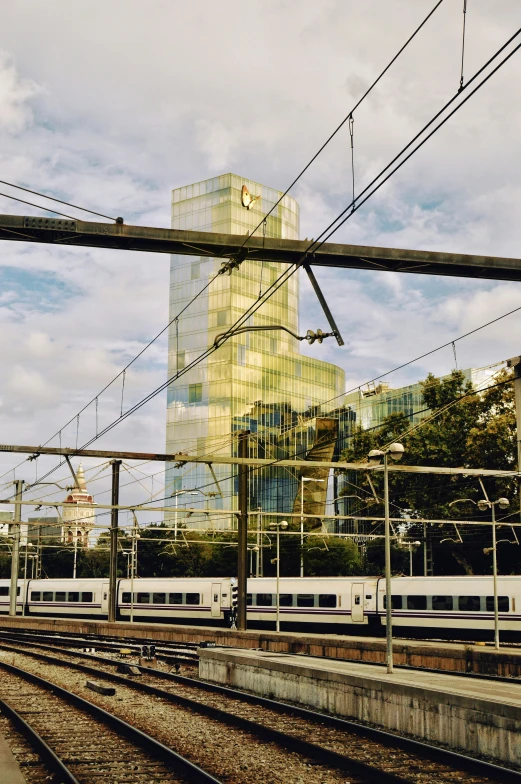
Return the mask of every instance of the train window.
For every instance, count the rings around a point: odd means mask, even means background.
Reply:
[[[7,586],[1,586],[0,589],[0,596],[9,596],[9,587]]]
[[[68,595],[68,601],[73,603],[75,602],[79,602],[79,592],[69,592]]]
[[[43,601],[48,602],[52,602],[53,600],[53,592],[44,591],[42,595]]]
[[[139,592],[138,594],[137,592],[137,603],[140,604],[146,604],[150,603],[150,594],[148,593]]]
[[[65,602],[66,600],[66,594],[64,591],[60,591],[55,593],[55,601],[60,602]]]
[[[31,594],[31,601],[40,601],[41,599],[41,592],[39,591],[32,591]]]
[[[130,604],[131,602],[131,593],[129,592],[123,592],[122,595],[122,603],[125,604]]]
[[[169,604],[182,604],[182,594],[180,593],[169,593]]]
[[[256,605],[259,606],[272,606],[272,594],[257,594],[256,597]]]
[[[449,610],[453,610],[453,596],[432,596],[432,609],[440,611]]]
[[[88,603],[93,602],[93,593],[91,592],[82,592],[81,595],[81,601],[84,602]]]
[[[291,594],[280,594],[279,599],[279,606],[292,606],[293,602],[293,595]]]
[[[461,596],[458,600],[458,606],[460,611],[480,611],[480,596]]]
[[[308,594],[297,594],[297,607],[314,607],[314,595]]]
[[[187,593],[186,596],[186,604],[191,605],[199,605],[200,603],[200,594],[198,593]]]
[[[252,606],[252,594],[250,593],[248,594],[247,595],[247,606]]]
[[[509,597],[505,596],[498,596],[498,612],[508,612],[510,608],[509,607]],[[486,596],[486,610],[489,612],[494,612],[494,596]]]
[[[427,606],[427,597],[420,595],[411,595],[407,597],[407,609],[418,610],[426,610]]]
[[[399,610],[403,609],[403,597],[400,595],[391,595],[391,609]],[[387,606],[386,596],[383,596],[383,606],[385,610]]]
[[[319,607],[333,608],[337,606],[337,599],[336,595],[328,594],[319,594]]]
[[[157,604],[165,604],[166,602],[166,594],[164,593],[153,593],[152,603]]]

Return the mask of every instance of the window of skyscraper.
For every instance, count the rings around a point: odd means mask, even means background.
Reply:
[[[217,313],[217,326],[226,326],[228,322],[228,311],[226,310],[219,310]]]
[[[189,390],[188,403],[197,403],[202,402],[202,383],[189,384]]]
[[[177,370],[180,370],[185,368],[186,362],[185,352],[186,351],[182,350],[177,352]]]
[[[200,278],[200,262],[192,262],[191,267],[191,279],[194,280]]]
[[[302,373],[302,366],[300,362],[295,362],[295,376],[297,377],[301,377]]]
[[[246,365],[246,346],[244,345],[239,345],[237,348],[237,360],[238,364],[243,366]]]

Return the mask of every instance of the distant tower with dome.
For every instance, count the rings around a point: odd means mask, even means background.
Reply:
[[[87,489],[83,467],[81,463],[76,473],[76,484],[69,492],[63,503],[62,510],[63,530],[62,539],[64,543],[80,545],[88,548],[90,531],[95,527],[95,510],[92,496]]]

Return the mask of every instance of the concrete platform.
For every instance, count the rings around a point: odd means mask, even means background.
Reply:
[[[521,683],[508,683],[461,677],[444,673],[436,674],[418,671],[396,670],[390,675],[385,669],[358,663],[246,650],[199,649],[201,678],[282,700],[295,702],[320,711],[372,723],[389,730],[405,733],[426,741],[443,743],[453,749],[476,755],[485,755],[499,762],[521,766],[521,744],[518,739],[521,728]]]
[[[386,639],[340,635],[266,631],[253,629],[244,632],[218,627],[202,627],[167,624],[134,623],[60,618],[12,617],[0,614],[0,630],[13,630],[28,629],[80,635],[86,634],[107,635],[124,640],[128,637],[172,643],[196,643],[208,641],[220,646],[249,649],[260,648],[266,651],[285,653],[299,653],[311,656],[380,663],[385,662]],[[395,639],[393,647],[396,664],[452,671],[521,677],[521,646],[508,646],[495,651],[492,645],[460,644],[438,641],[403,640]]]
[[[0,732],[0,778],[1,784],[26,784],[26,781],[21,772],[17,762],[12,753],[3,735]]]

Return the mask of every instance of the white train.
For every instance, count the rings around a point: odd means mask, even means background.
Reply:
[[[392,596],[393,624],[396,635],[406,636],[484,639],[492,636],[494,619],[493,577],[461,577],[398,577],[392,579]],[[281,578],[279,600],[280,623],[282,631],[296,631],[380,635],[385,628],[385,581],[378,577]],[[229,626],[233,622],[236,606],[236,580],[232,578],[142,578],[134,580],[132,597],[130,579],[119,579],[117,586],[117,619],[145,622],[163,622],[207,626],[214,625]],[[30,616],[71,617],[105,619],[108,613],[108,579],[43,579],[18,582],[17,612]],[[521,640],[521,577],[498,577],[499,626],[502,640]],[[253,578],[248,580],[248,625],[254,628],[274,629],[277,606],[275,578]],[[9,580],[0,580],[0,614],[9,612]]]

